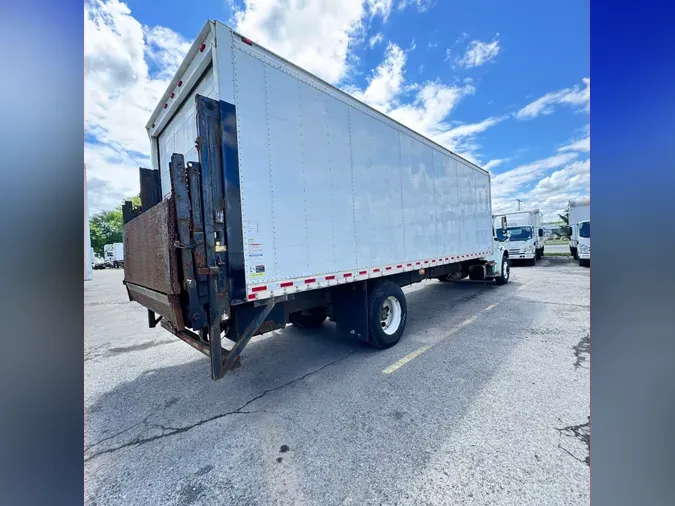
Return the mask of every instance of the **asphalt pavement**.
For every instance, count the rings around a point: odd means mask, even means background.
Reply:
[[[327,323],[319,330],[304,332],[292,326],[253,339],[244,352],[241,367],[215,382],[210,379],[208,359],[162,329],[148,329],[145,308],[127,301],[120,270],[94,271],[94,280],[85,283],[85,502],[90,505],[203,505],[342,504],[587,505],[589,497],[589,271],[564,256],[541,259],[535,267],[514,267],[508,285],[426,282],[406,288],[409,316],[406,331],[398,346],[381,351],[335,334],[333,324]]]

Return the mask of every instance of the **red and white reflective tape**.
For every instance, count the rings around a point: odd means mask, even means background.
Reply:
[[[247,286],[247,300],[259,300],[281,295],[331,286],[402,272],[417,270],[423,266],[441,266],[444,262],[451,263],[483,257],[492,253],[488,251],[478,253],[423,260],[403,264],[387,265],[361,270],[332,273],[308,278],[304,277],[267,283],[265,284]]]

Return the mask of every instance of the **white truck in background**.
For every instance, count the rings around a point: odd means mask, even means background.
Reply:
[[[568,216],[568,225],[570,233],[569,244],[570,252],[575,260],[579,260],[578,253],[579,225],[582,221],[590,221],[590,198],[582,198],[584,199],[571,200],[569,201],[567,210]]]
[[[124,265],[124,250],[123,243],[115,243],[111,244],[104,245],[104,260],[110,267],[118,268]]]
[[[509,250],[509,256],[511,260],[525,260],[531,265],[535,265],[537,260],[543,256],[544,252],[544,233],[542,213],[537,209],[532,210],[520,211],[500,215],[507,219],[507,227],[508,237],[510,241]],[[498,229],[498,239],[503,240],[505,237],[505,233]]]
[[[580,266],[590,266],[590,220],[586,220],[578,222],[578,239],[577,237],[578,250],[577,254],[578,258],[578,262]]]

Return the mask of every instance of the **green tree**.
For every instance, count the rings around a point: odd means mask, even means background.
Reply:
[[[125,198],[121,204],[111,210],[99,212],[90,217],[90,226],[91,246],[95,252],[102,256],[104,245],[123,241],[122,230],[123,226],[122,207],[124,201],[131,200],[134,206],[141,206],[139,194],[134,196]]]
[[[566,211],[562,214],[558,214],[563,224],[560,228],[562,235],[568,238],[571,237],[571,229],[569,226],[569,213],[570,212]]]

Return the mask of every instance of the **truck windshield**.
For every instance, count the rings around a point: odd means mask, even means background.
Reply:
[[[579,236],[583,238],[590,238],[590,221],[586,222],[581,222],[579,225]]]
[[[508,227],[507,231],[511,232],[511,241],[524,241],[532,238],[532,227]],[[503,229],[497,229],[497,236],[500,241],[504,241],[506,239],[506,235]]]

